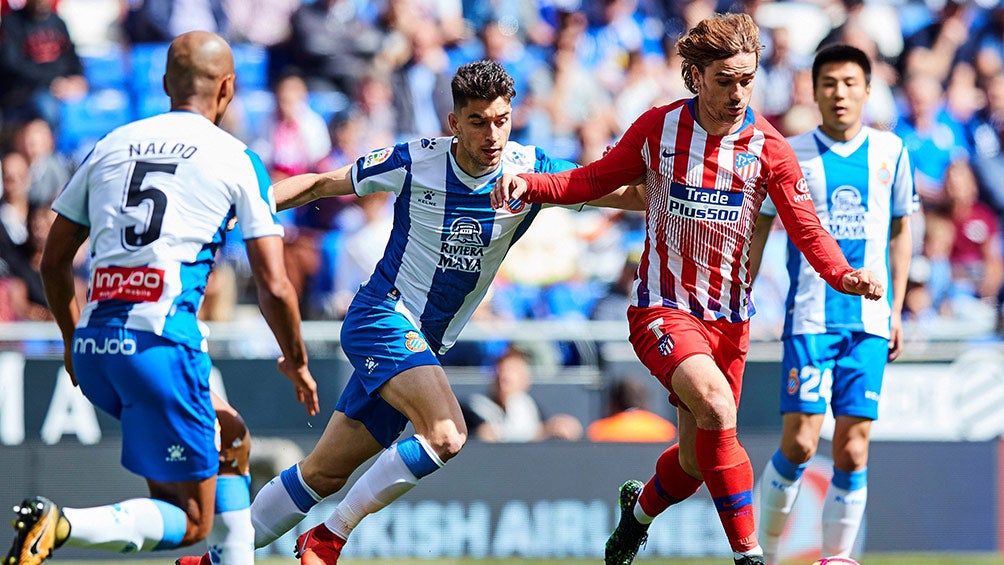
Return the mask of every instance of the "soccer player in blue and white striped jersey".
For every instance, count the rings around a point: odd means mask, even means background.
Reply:
[[[365,516],[388,505],[458,453],[468,437],[463,416],[438,357],[449,349],[483,298],[507,252],[539,213],[542,205],[513,200],[498,211],[491,206],[490,192],[501,173],[561,171],[576,164],[549,158],[542,150],[509,141],[514,80],[496,62],[480,61],[461,66],[452,81],[454,110],[448,117],[453,136],[421,139],[373,151],[346,167],[328,173],[293,177],[274,185],[279,208],[301,205],[321,197],[389,191],[396,194],[393,228],[383,256],[369,280],[357,292],[342,326],[341,345],[354,370],[326,429],[311,454],[276,477],[259,492],[251,506],[258,548],[268,544],[296,525],[317,502],[341,489],[354,470],[379,452],[375,463],[354,483],[329,519],[300,536],[296,547],[302,563],[335,563],[350,532]],[[642,209],[642,196],[633,189],[625,189],[593,204]],[[415,435],[397,440],[409,421],[415,426]]]
[[[767,563],[778,563],[778,545],[799,489],[802,474],[816,450],[828,402],[836,419],[833,441],[834,474],[822,509],[823,556],[849,556],[863,517],[867,494],[867,460],[871,422],[878,417],[878,405],[885,364],[899,356],[902,344],[901,314],[911,251],[911,237],[908,218],[918,207],[907,152],[900,137],[862,124],[862,110],[868,98],[871,66],[865,53],[848,45],[832,45],[818,51],[812,69],[815,99],[822,115],[822,124],[815,130],[789,138],[807,183],[801,197],[812,200],[822,223],[834,237],[851,266],[868,268],[892,290],[887,300],[867,301],[830,290],[790,244],[787,264],[790,283],[783,336],[781,407],[784,428],[780,447],[767,464],[761,483],[760,528]],[[769,201],[761,209],[751,249],[752,263],[757,266],[775,213]]]
[[[312,416],[318,411],[316,385],[308,369],[296,297],[282,261],[282,228],[274,216],[275,203],[262,161],[241,142],[218,127],[234,94],[235,74],[231,49],[219,35],[197,30],[177,37],[169,46],[164,83],[172,111],[117,127],[98,142],[51,207],[58,213],[48,235],[40,267],[47,301],[63,337],[66,371],[89,400],[122,423],[122,465],[146,480],[151,495],[91,508],[63,508],[42,497],[29,498],[15,509],[16,537],[4,565],[38,565],[61,545],[127,553],[177,548],[206,539],[215,556],[214,564],[249,565],[253,560],[246,430],[235,411],[209,392],[211,362],[197,317],[217,249],[222,243],[228,222],[235,217],[241,222],[262,311],[283,353],[278,369],[295,384],[297,396]],[[76,301],[72,272],[75,253],[88,237],[91,262],[87,303],[81,308]]]

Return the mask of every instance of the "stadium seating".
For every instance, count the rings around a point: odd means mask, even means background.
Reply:
[[[113,89],[105,89],[92,92],[77,100],[65,102],[61,105],[60,122],[60,129],[57,146],[60,151],[67,154],[74,154],[83,146],[89,146],[113,129],[130,121],[132,117],[128,96],[122,91]]]
[[[112,47],[100,52],[81,56],[81,61],[84,68],[84,75],[91,90],[98,90],[109,89],[124,90],[128,87],[130,80],[127,54],[122,48]]]

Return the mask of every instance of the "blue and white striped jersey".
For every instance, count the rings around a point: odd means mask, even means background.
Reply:
[[[882,337],[889,338],[892,295],[889,262],[890,219],[910,215],[919,208],[907,152],[901,139],[894,134],[865,127],[854,138],[846,142],[835,142],[818,129],[788,139],[794,150],[807,183],[803,196],[812,199],[821,223],[834,236],[851,267],[870,269],[887,289],[886,300],[871,301],[834,291],[821,279],[789,240],[787,266],[790,284],[786,302],[785,337],[795,334],[817,334],[843,330],[864,332]],[[769,198],[761,209],[762,214],[777,215]]]
[[[506,253],[527,229],[542,206],[515,200],[497,211],[490,206],[490,193],[495,181],[503,173],[554,172],[576,167],[574,163],[550,158],[539,149],[510,141],[505,146],[500,166],[488,174],[475,178],[462,171],[451,152],[452,137],[421,139],[374,151],[356,161],[352,170],[354,189],[359,196],[379,191],[396,193],[393,228],[383,256],[369,280],[360,291],[379,297],[389,294],[400,296],[398,308],[420,329],[440,355],[451,346],[485,295]]]
[[[197,349],[205,346],[196,318],[217,248],[224,242],[226,223],[236,214],[245,240],[284,233],[274,215],[275,205],[269,177],[260,159],[241,142],[201,115],[177,110],[118,127],[99,141],[53,204],[53,209],[67,219],[90,228],[91,275],[87,301],[77,327],[122,327],[155,333],[180,344]]]

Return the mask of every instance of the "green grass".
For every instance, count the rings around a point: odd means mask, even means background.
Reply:
[[[863,565],[1004,565],[1004,556],[997,554],[867,554],[860,560]],[[469,565],[480,563],[499,565],[597,565],[600,560],[570,559],[437,559],[433,560],[405,559],[372,560],[368,559],[347,559],[339,561],[339,565]],[[675,559],[639,559],[635,562],[641,565],[665,564],[670,565],[722,565],[727,562],[721,558],[703,559]],[[72,561],[76,565],[145,565],[164,564],[166,560],[162,559],[87,561]],[[258,565],[289,565],[297,563],[297,560],[290,558],[271,558],[257,561]],[[785,565],[808,565],[808,563],[786,562]]]

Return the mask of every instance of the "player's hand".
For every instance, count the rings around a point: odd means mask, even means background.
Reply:
[[[901,354],[903,347],[903,337],[902,320],[901,315],[894,314],[891,318],[891,329],[888,347],[887,361],[892,362]]]
[[[76,379],[72,361],[72,343],[64,343],[64,351],[63,356],[65,369],[69,376],[74,387],[79,386]]]
[[[313,416],[319,413],[319,403],[317,393],[317,386],[306,364],[299,366],[294,365],[283,356],[278,359],[277,364],[279,371],[293,382],[297,396],[297,400],[305,405],[308,415]]]
[[[497,180],[495,185],[490,195],[492,209],[501,209],[509,200],[518,199],[524,195],[527,189],[527,182],[523,179],[513,174],[503,173]]]
[[[862,296],[866,299],[871,300],[879,300],[884,294],[884,288],[882,284],[869,269],[859,268],[847,274],[842,278],[841,285],[845,293],[849,294]]]

